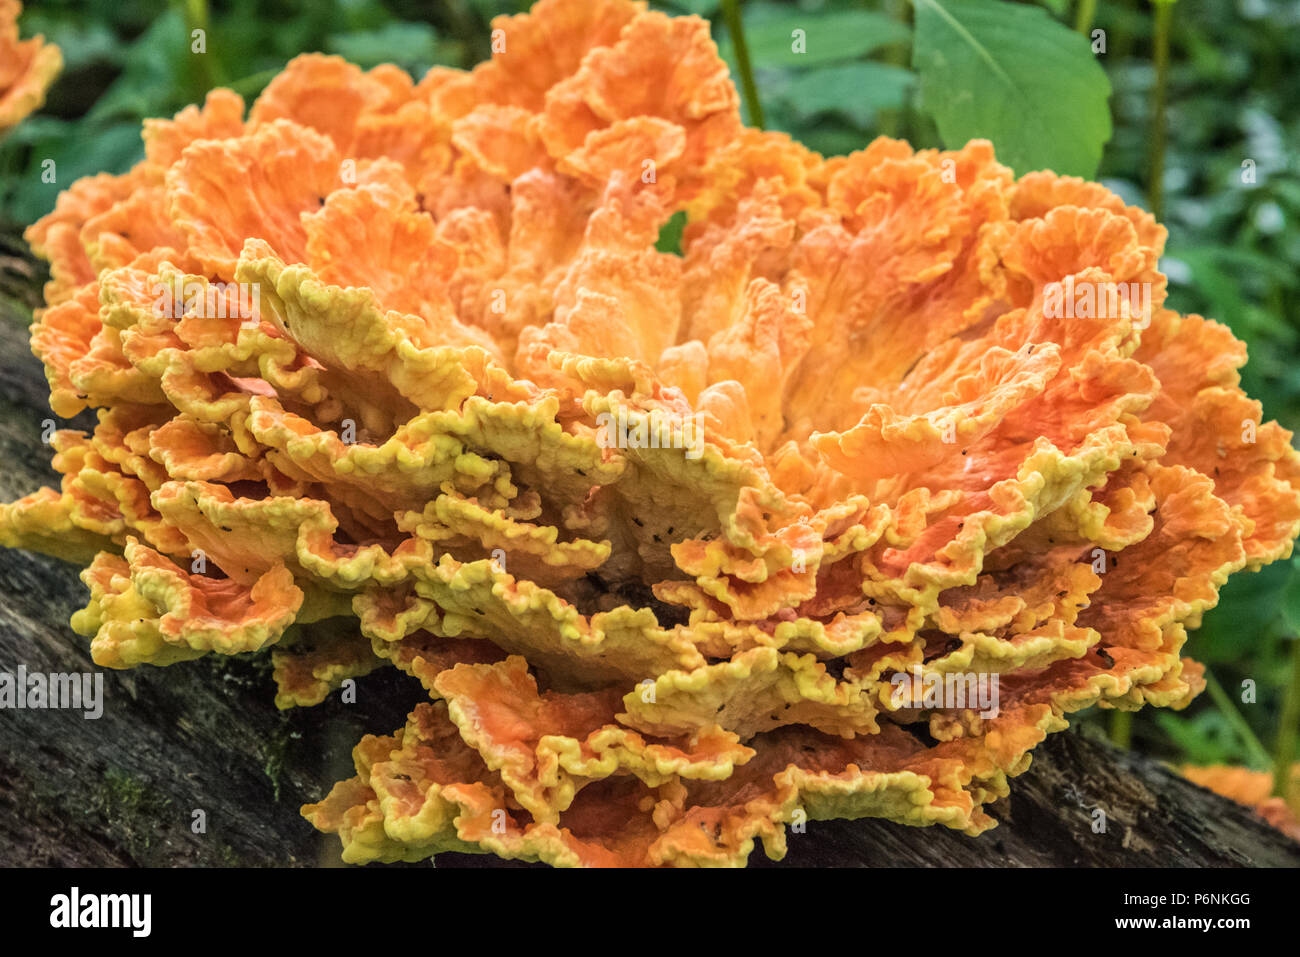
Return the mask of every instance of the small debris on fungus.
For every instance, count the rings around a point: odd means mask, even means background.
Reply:
[[[101,666],[120,668],[274,648],[280,706],[310,705],[375,666],[414,674],[430,695],[391,736],[366,736],[354,751],[356,773],[302,812],[316,828],[339,835],[346,862],[416,860],[454,849],[574,866],[743,864],[757,845],[779,859],[794,819],[872,816],[981,834],[1037,744],[1083,707],[1185,706],[1205,683],[1181,647],[1229,574],[1287,557],[1300,524],[1300,463],[1285,429],[1266,422],[1246,445],[1239,426],[1260,408],[1238,386],[1246,349],[1222,324],[1164,306],[1163,227],[1098,184],[1038,171],[1016,179],[982,140],[945,153],[882,138],[850,156],[825,159],[781,134],[743,127],[735,89],[703,19],[667,16],[630,0],[543,0],[529,13],[495,20],[505,50],[469,73],[434,66],[417,84],[393,65],[364,71],[333,55],[295,58],[249,108],[229,89],[144,128],[145,158],[127,174],[76,181],[26,234],[53,274],[31,335],[58,416],[98,409],[93,432],[57,431],[52,441],[62,484],[0,507],[0,542],[82,561],[90,601],[72,620]],[[1151,317],[1052,318],[1042,290],[1069,278],[1152,285]],[[954,670],[996,680],[996,709],[896,695],[896,677],[943,678]],[[677,209],[688,214],[679,255],[656,250],[660,230]],[[1098,574],[1073,545],[1131,557]],[[192,315],[157,307],[158,290],[183,289]],[[690,529],[688,539],[658,542],[660,528]]]

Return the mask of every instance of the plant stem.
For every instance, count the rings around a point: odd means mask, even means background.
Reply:
[[[764,129],[764,117],[755,82],[749,57],[738,0],[721,0],[721,9],[727,29],[731,37],[740,76],[742,90],[750,121],[756,128]]]
[[[1089,34],[1095,17],[1097,0],[1080,0],[1077,11],[1075,27],[1077,31],[1085,35]]]
[[[1131,747],[1133,712],[1118,710],[1113,710],[1110,715],[1109,728],[1109,736],[1112,743],[1116,746],[1126,750]]]
[[[1273,767],[1273,794],[1284,798],[1293,809],[1300,809],[1300,788],[1292,787],[1292,766],[1296,756],[1297,733],[1300,728],[1300,639],[1293,636],[1291,640],[1291,667],[1290,680],[1285,692],[1275,748]]]
[[[187,46],[193,43],[193,34],[195,30],[203,30],[205,51],[210,40],[209,11],[207,0],[172,0],[180,8],[184,18],[186,34],[185,39]],[[200,53],[191,52],[192,62],[192,79],[196,101],[201,100],[206,93],[218,85],[214,66],[208,52]]]
[[[1223,687],[1207,668],[1204,674],[1208,691],[1216,707],[1236,732],[1242,744],[1249,755],[1249,762],[1253,767],[1262,768],[1270,766],[1272,759]]]
[[[1166,120],[1165,115],[1169,58],[1169,38],[1174,0],[1152,0],[1155,10],[1154,39],[1154,54],[1155,82],[1152,90],[1149,143],[1148,202],[1150,212],[1158,220],[1163,216],[1163,187],[1166,141]]]
[[[906,101],[896,109],[881,109],[876,114],[876,131],[879,135],[904,139],[908,139],[908,120],[907,105]],[[905,43],[898,43],[887,48],[882,57],[883,62],[906,69],[909,49]],[[911,24],[912,0],[892,0],[888,5],[890,14],[902,24]]]

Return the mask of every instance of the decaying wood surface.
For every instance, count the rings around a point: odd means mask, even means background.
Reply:
[[[337,841],[317,835],[297,812],[302,802],[318,800],[335,780],[351,773],[349,750],[364,732],[390,733],[424,694],[415,681],[388,669],[358,680],[358,703],[344,705],[337,694],[316,708],[276,711],[267,655],[104,672],[104,716],[88,721],[77,711],[0,710],[0,865],[201,865],[306,866],[337,863]],[[915,829],[881,821],[808,822],[806,833],[791,834],[784,866],[1300,866],[1300,845],[1289,841],[1246,809],[1190,784],[1152,760],[1065,732],[1038,748],[1031,769],[1013,783],[1012,796],[991,809],[1002,824],[978,839],[938,828]],[[28,352],[26,310],[39,301],[40,273],[11,238],[0,241],[0,500],[11,500],[57,480],[41,437],[43,420],[52,419],[41,365]],[[71,630],[68,617],[85,603],[86,592],[71,565],[30,553],[0,549],[0,671],[93,672],[86,641]],[[438,866],[503,866],[496,858],[449,854],[438,858]],[[191,826],[197,810],[204,811],[206,831],[196,834]],[[1098,808],[1106,815],[1105,832],[1093,832]],[[74,425],[86,427],[94,420],[84,415]],[[760,850],[751,863],[769,864]]]

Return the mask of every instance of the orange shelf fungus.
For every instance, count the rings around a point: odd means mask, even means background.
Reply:
[[[870,816],[979,834],[1036,745],[1082,707],[1185,706],[1204,684],[1182,646],[1230,574],[1288,556],[1300,525],[1300,455],[1238,386],[1245,350],[1221,324],[1166,309],[1161,226],[1098,185],[1041,171],[1016,179],[984,141],[941,153],[882,138],[849,157],[823,159],[782,135],[743,128],[736,94],[703,19],[668,17],[629,0],[542,0],[529,14],[495,20],[498,53],[470,73],[435,67],[417,84],[389,66],[365,72],[333,56],[296,58],[249,109],[229,90],[145,128],[146,158],[127,174],[81,180],[27,234],[53,273],[32,333],[58,416],[98,409],[97,427],[54,437],[62,485],[0,508],[0,541],[89,562],[90,605],[73,620],[105,667],[272,648],[281,707],[316,704],[346,679],[389,664],[416,677],[430,696],[392,737],[366,737],[354,751],[356,774],[303,812],[316,827],[340,835],[345,861],[412,860],[455,849],[568,865],[743,865],[756,844],[780,858],[792,823]],[[685,210],[683,255],[655,249],[661,227]]]
[[[1231,800],[1249,807],[1272,826],[1294,840],[1300,841],[1300,817],[1283,797],[1273,795],[1273,773],[1251,770],[1245,767],[1221,765],[1207,766],[1185,765],[1180,772],[1194,783]],[[1291,788],[1300,787],[1300,762],[1291,768]]]
[[[0,0],[0,137],[44,104],[46,92],[63,67],[62,53],[56,45],[46,43],[41,35],[20,42],[18,20],[23,7],[17,0]]]

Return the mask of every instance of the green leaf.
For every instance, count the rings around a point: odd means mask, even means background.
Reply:
[[[805,146],[825,156],[844,156],[863,148],[866,140],[862,129],[844,124],[833,124],[822,121],[802,134],[801,141]]]
[[[189,72],[192,63],[191,40],[178,10],[170,9],[155,20],[146,32],[136,39],[127,50],[124,70],[95,102],[85,118],[93,125],[112,120],[133,119],[138,123],[145,116],[170,116],[186,104]]]
[[[719,0],[669,0],[668,5],[685,14],[692,14],[707,18],[711,17],[717,12],[719,5]]]
[[[871,125],[877,110],[899,108],[916,80],[915,74],[905,68],[868,61],[822,68],[801,73],[787,88],[783,97],[799,117],[808,118],[824,113],[840,113],[864,128]]]
[[[1221,663],[1236,664],[1248,648],[1259,649],[1279,629],[1280,621],[1279,609],[1289,582],[1296,576],[1289,563],[1277,562],[1256,573],[1243,573],[1232,576],[1220,592],[1219,605],[1206,613],[1202,625],[1191,634],[1187,651],[1194,658],[1213,666]]]
[[[1160,713],[1155,716],[1158,725],[1169,737],[1188,763],[1196,765],[1208,765],[1225,763],[1238,764],[1247,764],[1247,755],[1230,724],[1217,711],[1207,709],[1193,716],[1174,715],[1167,713]]]
[[[677,210],[661,228],[655,247],[657,251],[682,256],[682,238],[684,229],[687,222],[687,213],[683,210]]]
[[[143,153],[139,121],[131,119],[100,124],[65,124],[63,133],[33,144],[30,166],[21,176],[12,204],[7,212],[18,222],[29,223],[53,209],[58,193],[80,178],[102,172],[123,173],[141,158]],[[47,159],[53,160],[56,182],[48,185],[42,178],[42,162]]]
[[[1300,635],[1300,569],[1294,560],[1291,564],[1291,573],[1282,594],[1281,607],[1282,617],[1289,632],[1294,635]]]
[[[1094,178],[1103,148],[1112,133],[1107,101],[1111,86],[1085,38],[1055,21],[1041,8],[992,0],[914,0],[916,20],[912,62],[921,78],[921,107],[933,118],[945,145],[955,149],[974,137],[992,140],[1000,160],[1021,174],[1037,169]]]
[[[848,10],[822,14],[786,13],[761,20],[745,19],[745,34],[751,61],[755,69],[778,66],[812,66],[855,59],[882,47],[907,41],[911,34],[906,26],[880,13],[864,10]],[[724,57],[730,62],[733,58],[730,39],[725,37],[720,47]]]
[[[327,51],[340,55],[366,70],[383,63],[393,63],[408,69],[426,67],[438,59],[438,46],[436,33],[428,23],[394,22],[376,29],[334,34],[327,41]]]
[[[116,64],[122,62],[125,51],[118,43],[114,34],[105,23],[81,22],[71,19],[58,19],[50,17],[46,11],[31,10],[30,6],[24,14],[22,32],[23,38],[41,33],[49,40],[56,40],[63,57],[65,72],[72,72],[99,63]]]

